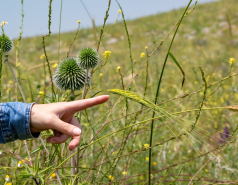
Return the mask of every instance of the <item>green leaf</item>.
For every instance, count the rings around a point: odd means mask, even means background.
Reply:
[[[173,59],[174,63],[178,66],[181,71],[183,75],[182,85],[181,89],[183,87],[185,80],[185,73],[180,65],[177,61],[176,59],[171,52],[169,52],[169,56]]]

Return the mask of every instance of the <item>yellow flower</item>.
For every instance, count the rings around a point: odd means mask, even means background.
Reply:
[[[126,173],[128,172],[124,171],[121,173],[125,176],[128,174]]]
[[[8,175],[5,176],[5,181],[8,181],[6,182],[10,181],[10,176]]]
[[[146,157],[146,161],[148,162],[149,161],[149,157]]]
[[[83,124],[86,126],[87,126],[90,124],[88,123]]]
[[[109,57],[111,53],[111,51],[105,51],[103,55],[105,55],[105,58],[109,58]]]
[[[19,161],[17,166],[20,167],[21,167],[22,163],[23,165],[22,161]]]
[[[198,81],[195,81],[194,84],[198,84]]]
[[[12,183],[8,183],[5,185],[12,185]]]
[[[100,72],[99,77],[102,77],[104,75],[101,73]]]
[[[28,161],[30,160],[26,157],[25,160]]]
[[[157,165],[157,162],[153,162],[153,165]]]
[[[12,85],[13,85],[13,81],[9,81],[9,84]]]
[[[7,90],[8,93],[11,89],[10,86]]]
[[[43,53],[40,57],[40,59],[46,58],[45,57],[45,55]]]
[[[20,62],[16,62],[16,67],[18,67],[22,64]]]
[[[145,53],[143,51],[140,56],[142,58],[146,57],[145,56]]]
[[[0,26],[2,26],[9,23],[5,21],[1,21],[3,22],[0,24]]]
[[[78,20],[77,23],[81,23],[81,20]]]
[[[121,13],[121,10],[118,10],[118,13]]]
[[[146,51],[148,48],[148,46],[145,46]]]
[[[44,95],[44,91],[39,91],[39,95]]]
[[[117,68],[117,71],[120,71],[121,69],[121,67],[119,65]]]
[[[145,148],[149,148],[150,147],[149,144],[144,144],[144,145]]]
[[[54,172],[52,175],[51,173],[51,178],[56,178],[56,174]]]
[[[109,179],[113,180],[115,178],[113,176],[109,175],[109,177],[108,175]]]
[[[205,169],[205,172],[208,173],[208,169]]]
[[[58,64],[56,63],[53,65],[52,66],[53,68],[57,68]]]
[[[86,168],[86,164],[84,164],[83,163],[82,168]]]
[[[235,60],[234,58],[230,58],[229,61],[230,65],[234,64],[232,63],[236,61]]]

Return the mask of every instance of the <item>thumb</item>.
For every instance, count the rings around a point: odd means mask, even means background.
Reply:
[[[54,129],[64,134],[71,136],[79,136],[81,133],[81,129],[78,127],[71,124],[65,122],[59,119],[56,120],[58,121],[53,122],[52,127],[52,129]]]

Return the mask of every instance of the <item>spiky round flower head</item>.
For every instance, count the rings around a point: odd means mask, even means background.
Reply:
[[[4,52],[8,52],[12,49],[13,43],[11,39],[11,38],[4,34],[5,35],[0,35],[0,51],[1,49],[2,37],[3,39],[3,50]]]
[[[86,71],[78,65],[75,58],[66,58],[60,62],[54,74],[53,79],[55,84],[59,89],[64,90],[79,90],[84,87],[86,75]],[[91,77],[90,74],[88,77],[88,81],[90,81]]]
[[[92,48],[86,47],[84,48],[80,51],[79,52],[77,56],[77,59],[79,63],[84,69],[93,68],[98,64],[99,60],[99,56],[96,50]]]

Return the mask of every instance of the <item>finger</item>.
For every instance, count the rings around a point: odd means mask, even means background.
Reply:
[[[67,123],[63,121],[56,117],[52,120],[50,124],[50,128],[58,131],[69,136],[79,136],[81,133],[81,128],[80,130],[79,126],[76,126],[69,123]],[[77,119],[74,117],[73,116],[69,122],[73,121],[71,120],[73,119]]]
[[[109,99],[109,95],[102,95],[104,96],[99,96],[94,98],[84,99],[85,100],[80,100],[69,102],[67,106],[67,110],[70,111],[77,112],[93,106],[104,103],[105,102]]]
[[[81,134],[78,136],[74,136],[73,135],[72,140],[69,144],[69,150],[71,150],[71,151],[75,149],[75,146],[76,148],[79,144],[81,139]],[[81,130],[81,126],[78,121],[74,116],[73,118],[72,118],[70,123],[75,126],[79,127]]]
[[[51,143],[58,144],[64,143],[70,136],[63,134],[61,132],[54,130],[54,136],[47,138],[47,143]]]

